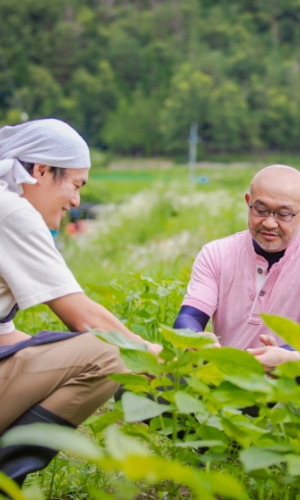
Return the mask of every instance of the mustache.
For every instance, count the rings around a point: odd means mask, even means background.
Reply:
[[[256,231],[257,235],[259,233],[267,233],[265,234],[273,235],[282,236],[282,232],[279,230],[275,230],[271,231],[267,230],[264,228],[258,228]]]

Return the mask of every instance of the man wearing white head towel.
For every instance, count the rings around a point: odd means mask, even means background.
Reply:
[[[89,149],[82,137],[66,123],[53,119],[43,119],[0,129],[0,409],[0,435],[13,426],[30,424],[36,422],[46,422],[75,427],[88,417],[117,390],[118,385],[105,376],[124,371],[124,366],[119,356],[118,349],[97,339],[90,333],[81,333],[90,328],[106,331],[117,330],[132,339],[144,343],[143,339],[129,331],[125,326],[103,307],[89,299],[84,293],[55,247],[49,229],[57,229],[65,213],[80,203],[79,190],[87,182],[90,165]],[[56,453],[52,450],[35,446],[0,447],[0,470],[16,480],[21,485],[28,473],[46,466]],[[47,304],[72,332],[41,332],[32,337],[15,329],[13,319],[18,309],[22,310],[41,303]],[[159,354],[160,346],[146,342],[151,353]]]

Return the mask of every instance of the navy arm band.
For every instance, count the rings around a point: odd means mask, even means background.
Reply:
[[[207,324],[210,318],[207,314],[200,310],[191,306],[186,306],[182,306],[176,319],[174,325],[174,329],[189,329],[198,332],[204,331]]]

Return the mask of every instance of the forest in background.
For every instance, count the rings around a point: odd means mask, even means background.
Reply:
[[[27,113],[30,119],[53,116],[67,121],[83,134],[89,144],[118,154],[159,155],[181,155],[186,152],[190,122],[198,122],[202,152],[266,151],[267,150],[300,152],[300,0],[27,0],[0,0],[0,125],[19,123],[22,112]]]

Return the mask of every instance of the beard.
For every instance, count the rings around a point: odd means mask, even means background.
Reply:
[[[264,229],[258,229],[255,234],[255,235],[254,239],[259,246],[264,250],[271,252],[274,252],[283,250],[287,247],[289,243],[285,244],[283,242],[283,236],[281,232],[282,231],[273,231],[269,233],[273,235],[276,234],[280,239],[280,241],[276,243],[261,241],[260,240],[259,236],[261,232],[267,233],[268,232]]]

